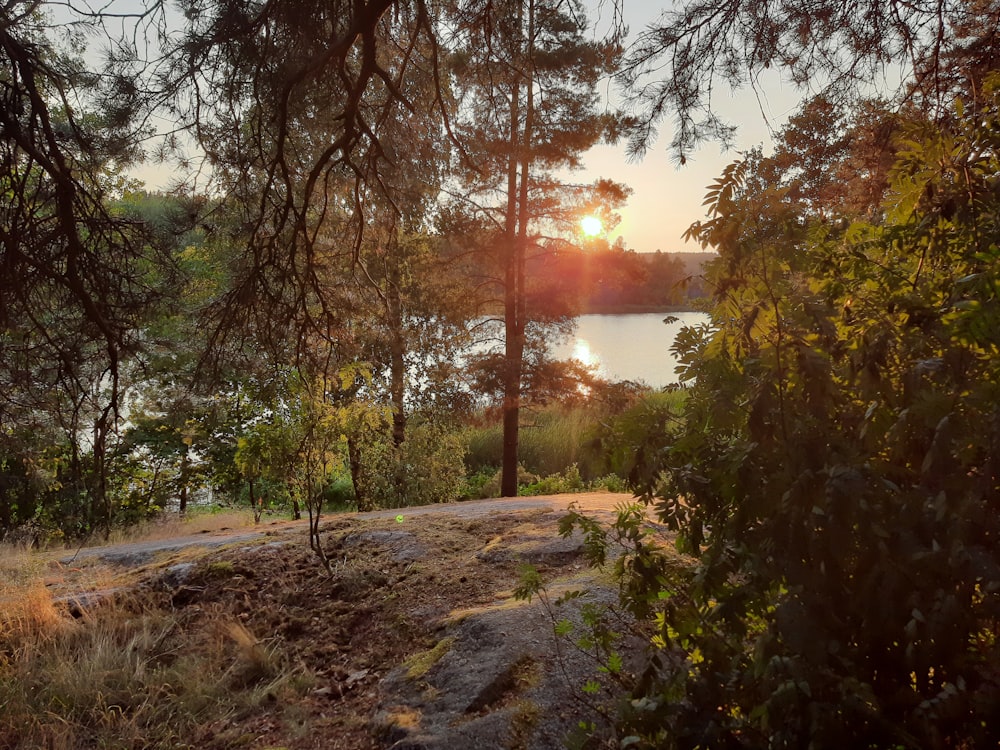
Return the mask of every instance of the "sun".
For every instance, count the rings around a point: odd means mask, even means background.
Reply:
[[[588,238],[594,238],[601,234],[603,230],[603,225],[601,219],[595,216],[589,215],[584,217],[580,221],[580,229],[583,235]]]

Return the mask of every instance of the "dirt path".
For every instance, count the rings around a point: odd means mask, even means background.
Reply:
[[[592,492],[586,493],[478,500],[358,513],[325,514],[321,523],[324,528],[346,519],[361,521],[367,520],[402,517],[403,521],[429,516],[452,516],[466,521],[494,514],[539,510],[565,511],[572,502],[587,514],[598,515],[610,514],[619,504],[630,502],[633,498],[627,493]],[[94,558],[126,567],[136,567],[149,563],[158,553],[177,551],[193,547],[216,548],[282,534],[286,531],[304,527],[308,522],[304,521],[275,521],[250,530],[230,530],[82,548],[72,553],[64,553],[59,558],[60,564],[69,565]]]

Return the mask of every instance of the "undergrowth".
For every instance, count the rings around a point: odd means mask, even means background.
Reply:
[[[136,601],[105,604],[74,619],[50,594],[40,576],[23,569],[0,584],[0,747],[12,750],[91,748],[191,748],[204,745],[198,739],[212,723],[245,713],[295,687],[294,672],[240,623],[221,617],[190,617]]]
[[[182,516],[172,512],[158,515],[133,525],[118,527],[112,530],[107,540],[110,543],[126,543],[134,541],[168,538],[191,534],[204,533],[252,527],[254,523],[253,513],[250,508],[201,508],[196,506],[189,509],[186,515]]]

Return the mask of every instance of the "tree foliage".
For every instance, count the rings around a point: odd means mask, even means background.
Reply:
[[[642,543],[627,555],[624,601],[654,632],[651,660],[625,707],[619,729],[641,747],[987,747],[996,744],[1000,689],[996,633],[1000,616],[1000,553],[997,522],[1000,361],[999,225],[1000,100],[991,81],[976,108],[959,106],[950,128],[919,121],[903,127],[879,221],[817,215],[809,201],[789,200],[789,186],[761,178],[774,172],[752,161],[735,163],[709,191],[710,219],[691,228],[692,235],[720,252],[711,274],[717,301],[710,325],[688,330],[676,343],[689,389],[683,425],[640,477],[639,487],[697,564],[692,575],[669,572],[662,551]]]
[[[125,164],[135,155],[117,111],[97,109],[94,77],[78,58],[80,40],[70,35],[68,45],[59,45],[40,2],[11,2],[0,11],[0,126],[4,136],[0,143],[0,209],[3,219],[2,275],[8,282],[0,299],[0,325],[7,334],[4,342],[11,354],[43,352],[54,359],[72,347],[63,337],[100,342],[113,374],[134,328],[134,320],[151,293],[142,266],[145,238],[133,218],[112,210],[115,183],[109,170],[112,163]]]
[[[886,0],[778,2],[771,0],[688,0],[667,11],[638,34],[619,75],[639,116],[630,147],[642,154],[656,137],[658,124],[668,117],[674,120],[670,150],[682,164],[695,146],[708,138],[730,143],[736,128],[718,115],[717,88],[724,84],[730,89],[759,88],[761,78],[772,70],[803,89],[821,90],[827,98],[838,101],[871,95],[872,83],[899,75],[899,98],[917,101],[923,109],[945,114],[951,97],[960,92],[973,96],[984,72],[993,68],[1000,17],[996,3],[961,0]]]
[[[113,449],[124,387],[123,372],[125,359],[142,348],[136,332],[169,286],[172,260],[168,251],[122,202],[124,184],[115,173],[136,157],[129,105],[124,99],[111,106],[102,96],[98,78],[81,62],[82,38],[70,25],[60,27],[47,16],[43,3],[11,2],[0,9],[0,231],[0,384],[0,432],[12,437],[20,425],[34,424],[65,447],[66,463],[59,470],[62,485],[72,485],[89,499],[82,527],[109,526],[113,507],[107,496]],[[4,460],[39,466],[33,446],[14,441]]]

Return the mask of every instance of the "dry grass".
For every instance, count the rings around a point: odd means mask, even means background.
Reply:
[[[231,684],[238,687],[252,685],[266,678],[273,678],[278,672],[278,665],[273,653],[259,640],[255,637],[243,623],[233,620],[220,623],[220,630],[236,647],[237,658],[228,673]]]
[[[253,514],[251,510],[234,509],[216,513],[192,512],[182,518],[174,513],[162,515],[140,524],[124,529],[114,529],[107,542],[100,540],[99,544],[112,543],[124,543],[171,538],[196,534],[250,528],[254,526]]]
[[[66,631],[72,625],[58,611],[49,592],[40,580],[21,585],[0,584],[0,668],[16,661],[29,651],[34,650]]]
[[[394,545],[347,543],[361,531],[399,531],[393,520],[335,520],[324,538],[332,555],[350,561],[332,577],[324,577],[306,545],[290,543],[302,530],[288,530],[279,544],[186,553],[195,564],[183,585],[164,584],[159,575],[179,554],[136,569],[82,559],[70,565],[59,564],[56,554],[0,549],[0,750],[91,748],[95,750],[281,748],[292,750],[372,750],[379,745],[367,718],[396,700],[383,701],[380,677],[399,664],[426,668],[448,650],[449,638],[438,629],[442,615],[457,608],[493,605],[517,581],[513,563],[486,563],[475,556],[492,537],[515,533],[525,521],[519,516],[470,520],[428,517],[407,527],[414,535],[413,545],[427,551],[418,562],[397,559]],[[49,593],[103,590],[118,589],[114,597],[88,606],[75,619]],[[526,737],[534,724],[531,706],[524,706],[517,719]],[[516,673],[512,679],[530,681],[532,675]]]
[[[0,544],[0,592],[5,586],[17,585],[37,576],[42,564],[39,558],[27,547],[18,545]]]
[[[15,750],[45,747],[55,750],[77,748],[185,748],[202,746],[197,738],[204,727],[251,709],[284,689],[292,671],[282,671],[280,661],[241,624],[210,613],[185,614],[136,600],[102,603],[75,619],[53,599],[44,582],[45,566],[25,551],[5,550],[0,574],[0,748]]]
[[[5,545],[0,549],[0,665],[5,664],[16,658],[22,650],[47,641],[62,631],[67,625],[66,619],[58,613],[51,594],[44,584],[42,561],[25,548]]]

